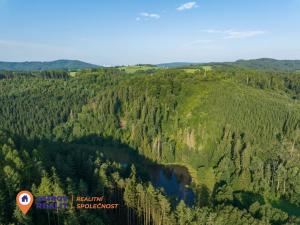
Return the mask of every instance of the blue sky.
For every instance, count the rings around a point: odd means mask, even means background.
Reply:
[[[0,0],[0,61],[43,61],[59,59],[78,59],[93,63],[109,65],[146,63],[158,63],[180,61],[198,62],[221,61],[266,57],[282,59],[300,59],[300,0],[163,0],[38,0]]]

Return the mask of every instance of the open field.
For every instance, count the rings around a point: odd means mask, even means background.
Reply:
[[[127,73],[134,73],[138,71],[142,71],[155,70],[161,69],[161,68],[154,66],[124,66],[120,67],[117,67],[118,69],[126,72]]]

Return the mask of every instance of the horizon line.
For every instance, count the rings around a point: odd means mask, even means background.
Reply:
[[[115,64],[113,65],[93,63],[84,60],[78,59],[62,59],[46,60],[42,60],[40,61],[36,60],[14,61],[0,60],[0,63],[49,63],[59,61],[77,61],[89,64],[96,66],[116,67],[119,66],[128,66],[147,65],[155,65],[168,64],[177,63],[196,64],[201,64],[220,63],[228,63],[240,61],[245,61],[258,60],[267,59],[279,61],[300,61],[300,59],[295,59],[297,58],[291,59],[292,58],[289,59],[285,58],[283,59],[267,57],[262,57],[258,58],[239,58],[235,60],[231,60],[223,61],[219,60],[202,62],[192,61],[183,61],[185,60],[172,61],[156,63],[144,63],[124,64]]]

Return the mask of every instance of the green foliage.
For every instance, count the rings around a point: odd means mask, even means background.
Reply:
[[[21,62],[15,63],[17,62],[0,62],[0,70],[24,71],[32,71],[51,70],[57,70],[61,69],[66,70],[85,69],[98,68],[98,66],[80,61],[76,60],[55,60],[57,61],[47,62]]]
[[[153,73],[160,68],[155,66],[149,65],[136,65],[134,66],[127,66],[115,67],[118,69],[127,73],[139,73],[144,72],[149,73]]]
[[[263,59],[245,60],[239,60],[233,63],[227,63],[236,66],[242,67],[255,69],[259,69],[270,70],[270,69],[275,70],[292,71],[296,71],[300,69],[300,61],[298,60],[278,60],[266,58],[261,58]]]
[[[0,126],[2,130],[6,130],[19,135],[29,138],[39,138],[44,137],[49,138],[53,137],[53,129],[60,124],[67,122],[68,118],[73,116],[80,111],[83,105],[86,104],[88,99],[95,95],[96,92],[107,86],[117,82],[120,76],[120,72],[113,70],[108,72],[101,70],[94,75],[95,72],[88,72],[73,79],[61,79],[37,78],[24,78],[4,79],[0,80],[0,88],[1,92],[0,99],[1,104],[0,113]],[[46,73],[45,71],[38,74]]]
[[[76,72],[76,76],[70,77],[63,72],[4,72],[0,81],[0,129],[7,131],[10,135],[0,133],[0,206],[7,205],[4,212],[0,214],[0,223],[67,224],[240,224],[299,224],[299,214],[295,213],[300,208],[300,106],[299,99],[300,87],[299,76],[295,73],[262,71],[220,66],[215,66],[210,70],[198,69],[192,73],[179,69],[155,69],[155,71],[126,73],[116,69],[95,69]],[[70,210],[62,212],[45,212],[39,215],[34,209],[25,219],[15,210],[14,197],[21,188],[27,188],[37,195],[56,194],[105,195],[109,200],[118,201],[122,206],[117,217],[112,218],[105,212],[78,212]],[[147,182],[141,169],[146,160],[156,163],[176,163],[186,165],[193,170],[193,186],[196,197],[195,206],[189,207],[182,202],[177,203]],[[113,160],[109,161],[106,157],[113,159],[122,158],[124,154],[137,154],[133,157],[135,165],[130,171]],[[146,159],[139,161],[138,153]]]

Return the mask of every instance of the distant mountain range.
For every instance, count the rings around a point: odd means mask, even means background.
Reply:
[[[204,63],[199,63],[183,62],[170,62],[172,63],[168,63],[156,64],[156,66],[164,68],[173,68],[184,67],[197,65],[201,65]]]
[[[98,68],[99,66],[92,64],[91,64],[77,60],[55,60],[57,61],[43,62],[0,62],[0,70],[4,70],[25,71],[32,71],[51,70],[74,70],[81,69],[94,68]]]
[[[153,65],[162,68],[170,68],[191,67],[207,65],[228,65],[256,69],[271,70],[294,71],[300,71],[300,60],[279,60],[268,58],[260,58],[262,59],[244,60],[240,60],[233,62],[219,62],[203,63],[181,62],[175,62],[159,64]],[[72,70],[94,68],[99,68],[100,66],[92,64],[77,60],[55,60],[57,61],[43,62],[0,62],[0,70],[23,71],[31,71],[54,70]]]
[[[260,58],[262,59],[244,60],[239,60],[235,62],[231,63],[227,63],[227,64],[237,66],[250,68],[257,69],[268,69],[281,70],[292,71],[296,71],[300,70],[300,60],[279,60],[267,58]]]
[[[300,60],[279,60],[268,58],[260,58],[262,59],[244,60],[240,60],[233,62],[227,62],[219,63],[221,62],[204,63],[200,63],[180,62],[176,62],[161,64],[157,64],[156,66],[164,68],[176,68],[181,67],[208,65],[229,65],[242,67],[255,69],[272,70],[296,71],[300,70]]]

